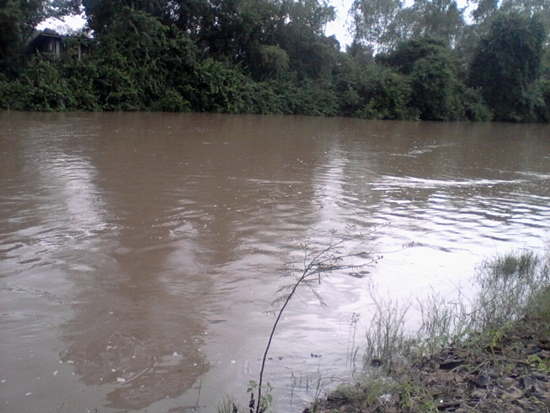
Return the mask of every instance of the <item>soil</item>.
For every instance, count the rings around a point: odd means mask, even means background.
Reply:
[[[524,320],[498,334],[475,337],[465,344],[446,347],[438,353],[429,357],[416,360],[409,367],[397,369],[389,372],[389,376],[398,383],[405,384],[396,386],[397,392],[372,396],[368,382],[356,385],[353,392],[336,391],[312,409],[306,409],[304,413],[316,411],[320,413],[389,413],[412,412],[449,412],[460,413],[475,412],[522,413],[527,412],[550,413],[550,334],[546,331],[542,333]]]

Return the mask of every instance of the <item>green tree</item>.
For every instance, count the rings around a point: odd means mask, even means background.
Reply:
[[[354,20],[354,37],[357,42],[362,42],[378,52],[387,52],[393,49],[400,37],[398,29],[402,27],[401,20],[403,14],[401,13],[403,4],[400,0],[355,0],[350,11]]]
[[[409,107],[417,111],[420,119],[425,120],[447,120],[460,119],[464,117],[462,102],[463,86],[458,78],[457,63],[444,41],[427,38],[420,38],[400,43],[396,50],[389,54],[378,56],[377,62],[394,68],[404,75],[408,76],[412,91],[410,97]]]
[[[303,78],[317,78],[329,76],[335,64],[339,50],[339,44],[334,37],[327,38],[323,35],[326,24],[335,18],[335,12],[333,7],[328,5],[327,0],[282,0],[275,39],[276,43],[289,55],[289,68],[295,71]]]
[[[195,47],[185,34],[161,23],[154,17],[142,11],[128,8],[124,8],[122,13],[112,20],[108,27],[98,38],[98,44],[94,54],[95,58],[88,63],[95,67],[97,72],[94,81],[94,88],[99,93],[101,106],[106,110],[144,110],[148,109],[167,110],[188,110],[190,106],[189,100],[192,95],[192,82],[196,77],[198,66]]]
[[[355,0],[350,11],[354,18],[354,34],[356,42],[363,42],[371,47],[377,52],[393,52],[400,42],[412,39],[426,37],[441,39],[450,47],[455,47],[461,36],[464,26],[463,10],[458,7],[456,0],[415,0],[411,6],[406,8],[400,0]]]
[[[252,62],[250,62],[250,68],[257,79],[262,79],[276,77],[285,72],[289,67],[289,55],[281,47],[274,45],[265,45],[259,44],[255,49]]]
[[[418,110],[410,105],[411,100],[413,93],[410,78],[393,69],[379,67],[372,75],[369,80],[369,87],[367,90],[368,102],[362,111],[362,116],[371,119],[382,119],[399,120],[414,119],[418,114]]]
[[[542,99],[536,88],[540,73],[546,35],[544,27],[538,16],[530,17],[516,13],[510,14],[501,14],[492,22],[488,35],[482,39],[477,49],[471,68],[469,81],[471,86],[481,88],[484,100],[492,111],[495,119],[503,121],[531,121],[536,120],[536,107],[541,105]]]
[[[458,6],[456,0],[416,0],[412,8],[414,17],[412,25],[412,30],[413,38],[428,37],[440,39],[444,41],[447,46],[455,47],[461,37],[465,23],[463,16],[463,12]]]
[[[263,78],[266,72],[277,72],[285,68],[285,56],[277,49],[278,45],[274,40],[278,7],[273,3],[267,0],[214,0],[209,3],[210,10],[208,14],[213,23],[204,25],[200,30],[196,39],[199,49],[207,51],[207,56],[218,60],[225,60],[247,67],[256,78]]]
[[[498,0],[477,0],[477,7],[470,13],[474,21],[479,24],[485,21],[489,21],[490,18],[495,15],[498,10]]]
[[[140,11],[158,19],[159,21],[163,21],[170,14],[173,3],[165,0],[81,0],[87,19],[89,28],[91,29],[99,36],[108,31],[112,25],[124,16],[128,10]]]

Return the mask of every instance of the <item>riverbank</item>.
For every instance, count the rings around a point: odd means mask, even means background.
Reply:
[[[414,338],[397,337],[391,344],[393,350],[401,356],[388,360],[372,356],[382,351],[378,348],[366,358],[365,375],[355,383],[342,386],[311,407],[310,412],[325,413],[344,412],[348,413],[451,412],[457,413],[476,412],[550,412],[550,288],[548,284],[549,258],[540,259],[532,254],[510,255],[485,262],[477,278],[481,286],[480,294],[466,316],[472,317],[472,324],[454,335],[450,343],[435,351],[421,354],[427,342]]]
[[[496,331],[482,335],[463,345],[449,346],[429,357],[416,359],[414,365],[397,367],[384,379],[380,377],[376,380],[343,387],[334,392],[310,410],[320,413],[345,412],[349,413],[445,412],[465,413],[470,412],[550,412],[550,335],[547,329],[540,329],[540,325],[529,320],[522,320],[517,323]]]

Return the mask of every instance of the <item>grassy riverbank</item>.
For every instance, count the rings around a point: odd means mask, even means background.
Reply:
[[[550,413],[550,248],[543,257],[524,251],[495,256],[482,262],[477,269],[473,282],[477,292],[472,299],[458,294],[451,300],[435,292],[414,302],[401,303],[381,297],[375,287],[371,286],[371,296],[375,310],[364,340],[362,370],[353,383],[343,384],[322,399],[314,401],[303,413],[390,413],[453,412],[457,413],[522,412]],[[292,293],[286,296],[286,302],[291,299],[296,288],[321,272],[328,273],[345,266],[343,258],[351,255],[342,247],[351,237],[319,247],[311,242],[307,244],[304,267],[297,272],[302,276],[292,286]],[[258,390],[258,384],[251,382],[251,399],[249,408],[239,407],[229,397],[218,408],[218,413],[273,413],[269,384],[262,395]],[[406,331],[410,310],[417,310],[421,320],[420,330],[413,334]]]
[[[411,306],[377,301],[378,306],[366,338],[366,350],[363,374],[353,383],[342,385],[323,400],[313,403],[308,411],[321,413],[338,412],[358,413],[391,412],[550,412],[550,254],[541,257],[529,252],[505,254],[483,262],[478,269],[475,279],[478,289],[477,296],[470,301],[460,297],[451,303],[436,295],[416,303],[422,315],[422,327],[416,335],[409,335],[404,332],[405,316]]]

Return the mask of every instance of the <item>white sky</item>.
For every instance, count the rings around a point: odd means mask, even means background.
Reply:
[[[54,30],[60,34],[64,34],[71,30],[77,30],[83,27],[86,22],[84,16],[67,16],[61,20],[52,18],[45,21],[39,24],[36,28],[39,30],[43,30],[47,28]]]
[[[326,35],[330,36],[334,34],[340,43],[341,48],[344,49],[346,45],[351,44],[352,38],[349,32],[348,23],[350,23],[348,20],[348,12],[351,7],[353,0],[330,0],[331,5],[335,7],[337,13],[336,20],[328,24],[326,30]]]

